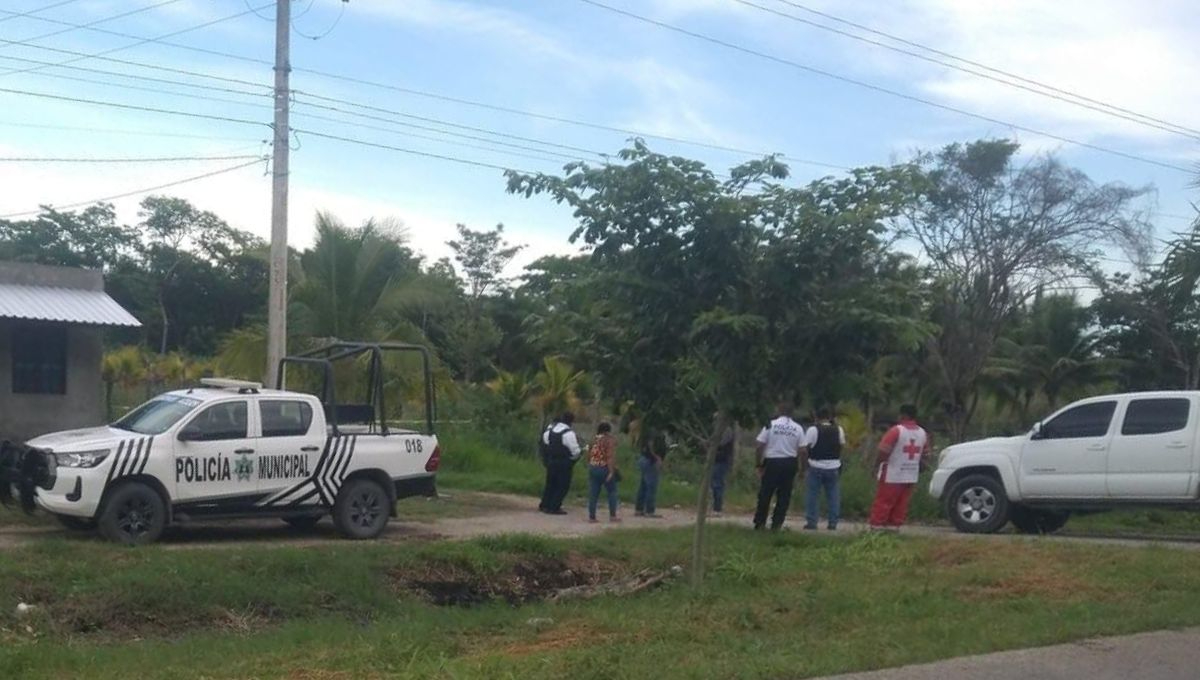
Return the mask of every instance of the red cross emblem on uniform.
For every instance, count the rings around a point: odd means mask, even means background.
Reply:
[[[903,447],[902,451],[908,455],[908,459],[911,460],[915,459],[921,452],[921,447],[917,446],[915,439],[910,439],[908,444]]]

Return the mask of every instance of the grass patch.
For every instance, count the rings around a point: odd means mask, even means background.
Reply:
[[[522,535],[433,544],[332,544],[315,548],[247,547],[216,551],[134,550],[51,541],[7,552],[0,566],[0,677],[294,678],[430,676],[464,678],[760,678],[801,677],[873,668],[1112,634],[1200,624],[1200,576],[1190,551],[1104,547],[1022,540],[1004,542],[865,535],[851,539],[795,534],[765,535],[731,527],[713,527],[710,578],[698,592],[677,581],[640,595],[555,604],[539,601],[542,593],[571,583],[687,563],[689,531],[619,531],[569,542]],[[442,579],[472,590],[462,606],[441,606],[422,583]],[[18,618],[13,612],[17,601],[38,605],[33,614]]]

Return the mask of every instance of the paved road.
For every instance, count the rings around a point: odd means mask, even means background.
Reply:
[[[824,680],[925,680],[935,678],[959,678],[967,680],[1194,680],[1200,676],[1200,629],[1194,628],[1180,631],[1164,631],[1127,636],[1095,639],[1066,644],[953,659],[939,662],[871,672],[834,676]]]

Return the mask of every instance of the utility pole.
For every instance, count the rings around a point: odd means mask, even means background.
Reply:
[[[289,120],[290,90],[290,0],[276,0],[276,42],[274,76],[274,130],[272,151],[273,171],[270,259],[266,383],[274,388],[280,361],[286,354],[287,328],[288,203],[290,133]]]

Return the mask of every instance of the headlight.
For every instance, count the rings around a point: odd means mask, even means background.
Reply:
[[[55,454],[58,466],[62,467],[77,468],[92,468],[98,465],[106,459],[110,452],[110,449],[63,453],[59,452]]]

